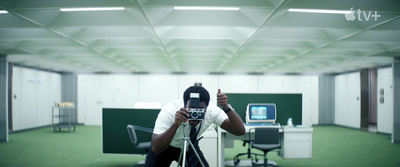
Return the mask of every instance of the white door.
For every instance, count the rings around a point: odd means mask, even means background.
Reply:
[[[393,73],[392,68],[387,68],[383,69],[379,69],[378,72],[378,90],[377,115],[377,128],[378,132],[386,133],[388,134],[392,134],[393,132],[393,116],[394,118],[393,111],[394,111],[393,106],[394,106],[393,101]],[[380,98],[382,98],[382,101],[380,101]]]
[[[360,97],[361,95],[360,74],[361,73],[357,72],[356,73],[352,73],[347,76],[347,123],[346,125],[350,127],[357,128],[357,129],[361,127],[361,102]]]
[[[346,74],[342,74],[335,77],[335,124],[346,126],[347,120],[347,79]]]

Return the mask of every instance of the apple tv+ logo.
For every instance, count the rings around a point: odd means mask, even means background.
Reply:
[[[354,9],[353,11],[353,6],[350,10],[351,13],[345,14],[345,19],[348,21],[353,21],[357,19],[355,18],[359,18],[356,20],[360,21],[364,21],[363,20],[362,16],[364,16],[364,20],[367,21],[372,17],[377,21],[378,17],[381,17],[381,15],[378,15],[376,10],[375,12],[374,10],[374,14],[372,14],[372,11],[367,11],[369,12],[363,11],[362,12],[359,8],[356,13]],[[359,14],[357,16],[359,17],[356,17],[355,13]]]

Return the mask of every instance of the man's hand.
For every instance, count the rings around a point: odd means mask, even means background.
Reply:
[[[228,116],[228,118],[222,123],[220,127],[225,130],[235,135],[240,136],[245,134],[245,128],[243,122],[241,118],[228,104],[228,98],[226,94],[223,93],[222,94],[220,89],[218,89],[217,99],[218,103],[222,109],[223,110],[224,110]],[[227,111],[228,109],[228,112],[225,111]]]
[[[225,95],[227,94],[221,93],[221,89],[218,89],[217,99],[218,103],[224,111],[225,109],[226,111],[226,107],[228,104],[228,97]]]
[[[166,150],[172,141],[175,134],[180,125],[184,122],[187,122],[188,120],[189,114],[187,113],[187,109],[183,108],[182,108],[178,111],[176,111],[175,117],[175,121],[164,133],[158,134],[153,134],[151,139],[151,143],[152,149],[155,154],[159,154]]]
[[[181,108],[180,110],[176,112],[175,117],[175,124],[179,126],[180,125],[182,124],[180,123],[186,122],[188,121],[188,117],[191,115],[188,114],[188,110],[184,108]]]

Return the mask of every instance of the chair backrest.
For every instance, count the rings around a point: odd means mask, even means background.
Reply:
[[[127,125],[127,127],[128,133],[132,144],[133,143],[136,147],[137,145],[137,137],[135,131],[135,129],[133,125]]]
[[[278,126],[277,128],[273,127],[275,128],[255,128],[254,139],[254,144],[279,144],[280,142],[279,130]]]

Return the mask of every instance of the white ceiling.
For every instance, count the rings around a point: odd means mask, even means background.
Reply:
[[[0,0],[0,10],[7,10],[9,14],[0,14],[0,53],[6,54],[9,61],[14,63],[61,72],[93,72],[184,73],[280,73],[285,74],[290,73],[313,74],[338,73],[391,64],[394,57],[400,56],[400,1],[396,0]],[[346,21],[344,14],[317,14],[288,12],[288,8],[327,9],[341,10],[360,9],[360,17],[355,13],[356,21]],[[219,6],[240,7],[239,11],[196,11],[174,10],[173,6]],[[62,12],[58,9],[73,7],[126,7],[121,11]],[[379,16],[376,21],[372,16],[376,11]]]

